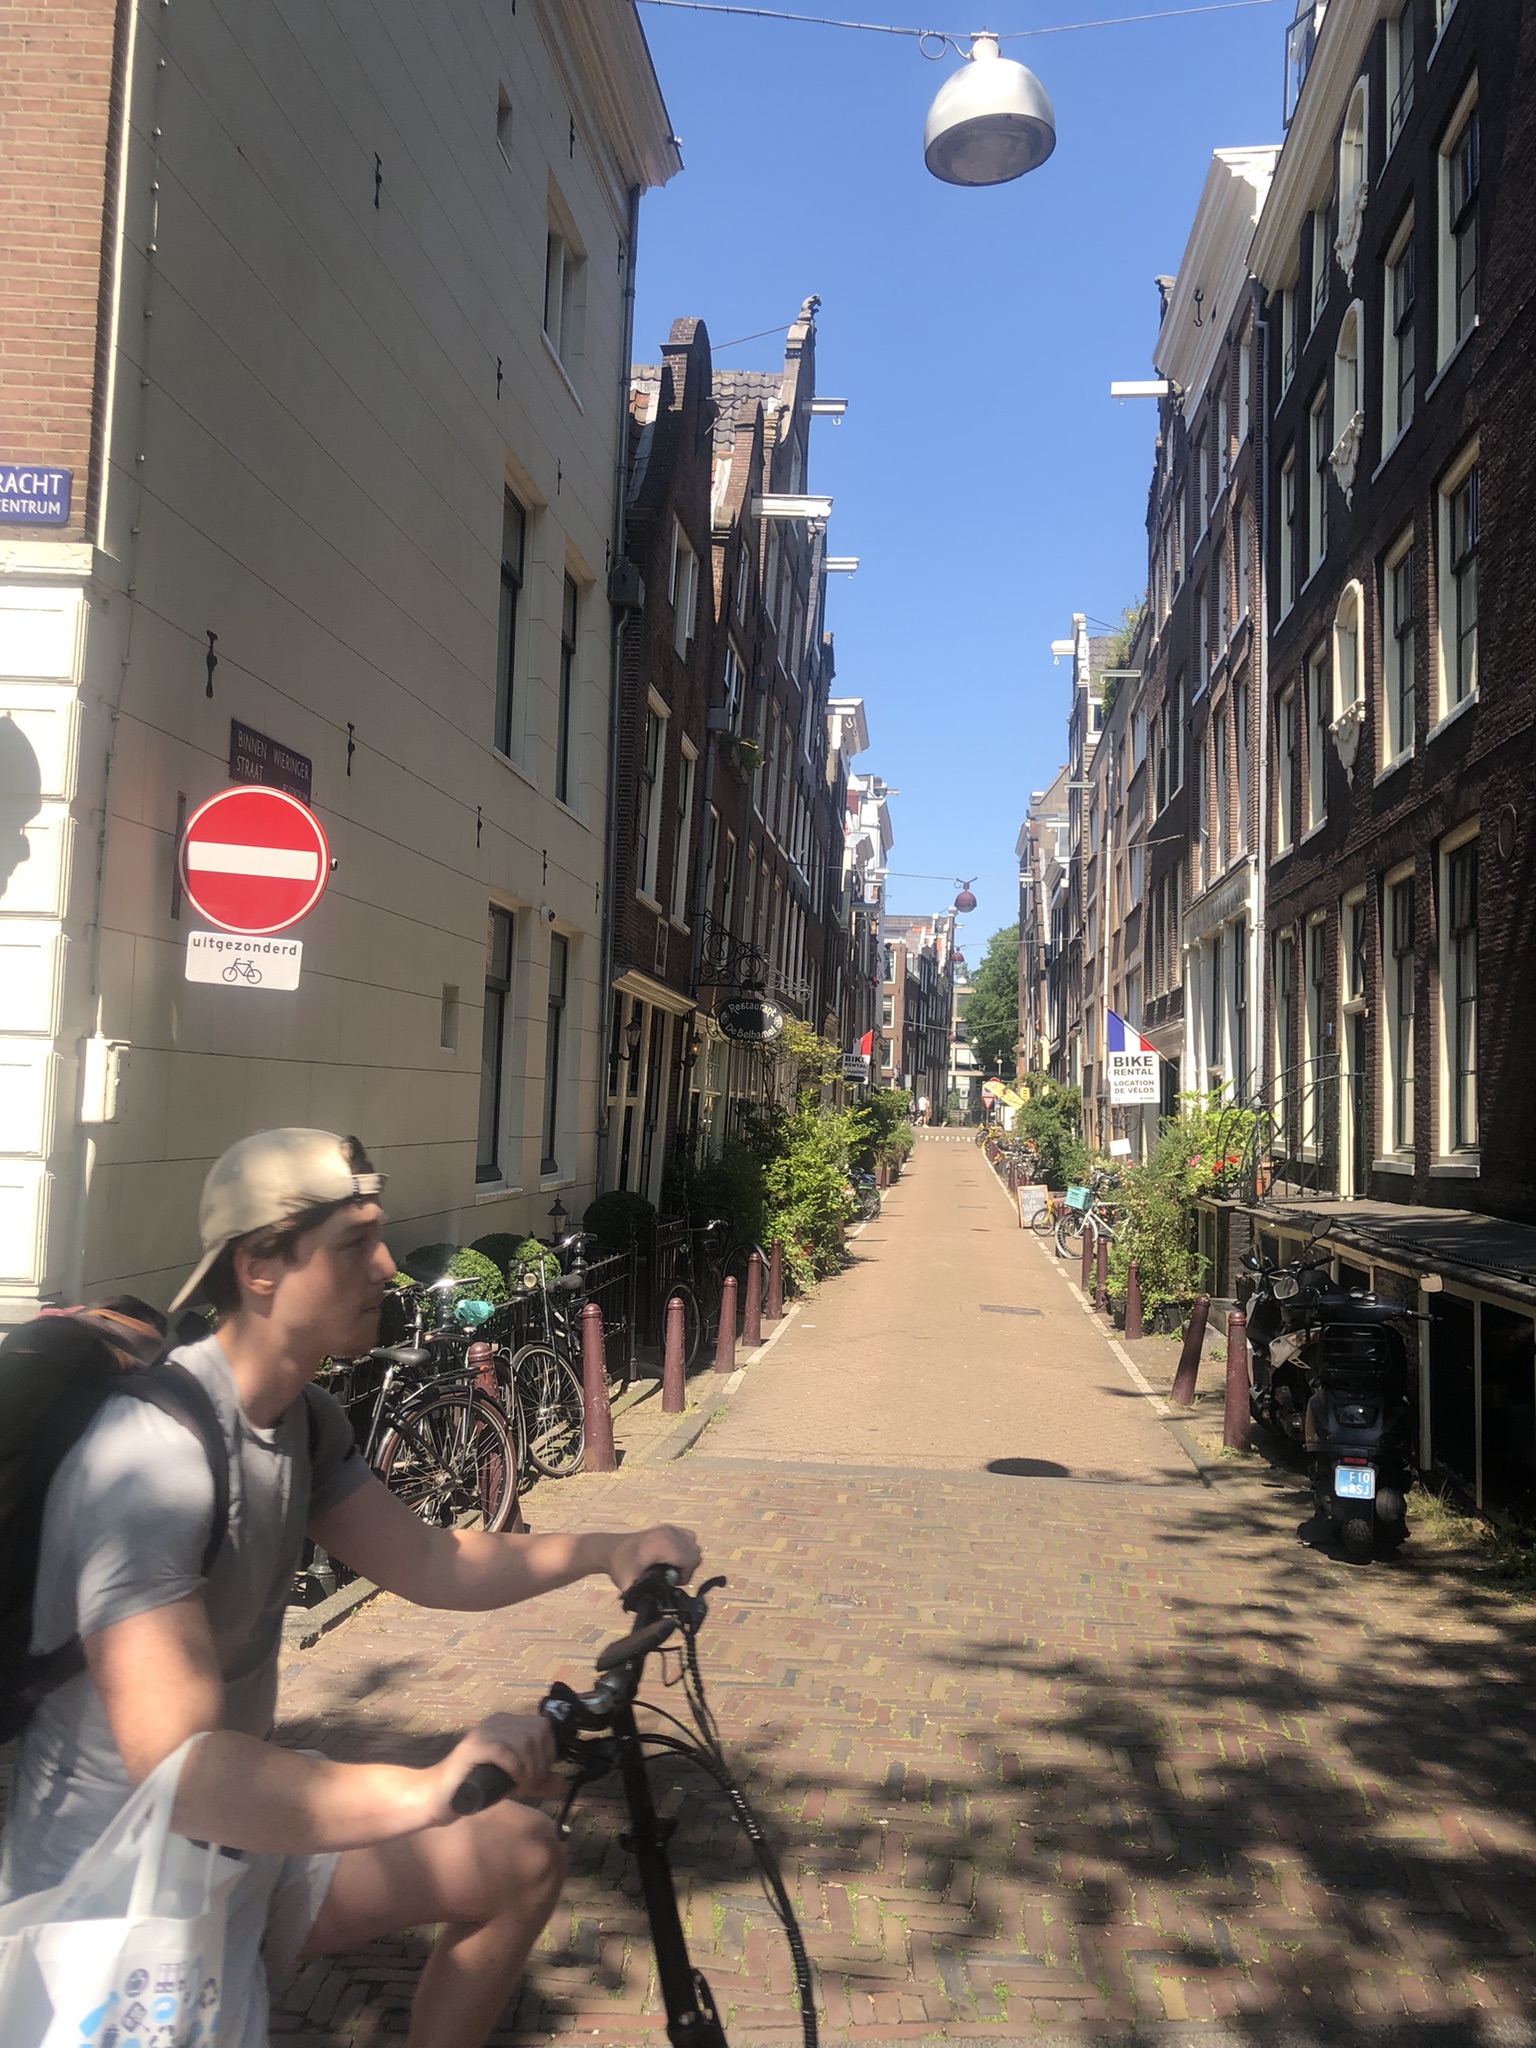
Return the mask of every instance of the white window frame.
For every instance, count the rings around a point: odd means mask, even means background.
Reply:
[[[1473,478],[1473,505],[1475,514],[1479,445],[1475,440],[1442,476],[1437,487],[1438,635],[1437,726],[1477,698],[1477,623],[1474,617],[1470,684],[1461,689],[1458,622],[1461,593],[1453,547],[1456,502],[1469,478]],[[1474,609],[1477,602],[1477,555],[1475,538],[1470,566]]]
[[[1382,664],[1381,773],[1395,767],[1414,751],[1416,734],[1418,665],[1417,656],[1418,605],[1416,581],[1418,570],[1414,525],[1410,524],[1383,558],[1381,607],[1383,658]],[[1409,607],[1405,622],[1397,604],[1398,573],[1406,561],[1409,571]],[[1402,715],[1404,653],[1406,644],[1408,715],[1406,727]]]
[[[543,331],[550,348],[562,368],[571,376],[581,356],[585,305],[585,254],[567,222],[556,215],[552,207],[547,226],[543,316]]]
[[[1326,380],[1319,387],[1308,408],[1309,493],[1307,546],[1309,578],[1321,566],[1327,554],[1328,540],[1328,510],[1327,493],[1332,445],[1329,427],[1329,387]]]
[[[1249,844],[1249,812],[1251,800],[1251,752],[1249,723],[1251,715],[1252,690],[1246,674],[1235,684],[1231,695],[1234,750],[1235,845],[1239,853],[1247,852]]]
[[[1416,59],[1414,44],[1414,22],[1415,0],[1403,0],[1397,12],[1388,22],[1386,36],[1386,143],[1389,154],[1402,131],[1412,110],[1415,95]]]
[[[1469,317],[1458,326],[1457,236],[1451,214],[1453,163],[1469,123],[1477,118],[1478,107],[1478,81],[1474,75],[1453,113],[1437,152],[1438,194],[1438,365],[1443,368],[1479,320],[1476,302],[1481,290],[1480,203],[1476,187],[1471,202],[1470,230],[1474,240],[1474,303]]]
[[[1296,591],[1296,558],[1295,535],[1296,505],[1296,450],[1293,443],[1287,450],[1279,469],[1279,597],[1278,616],[1283,619],[1293,607]]]
[[[1364,684],[1364,596],[1359,581],[1350,581],[1341,595],[1335,614],[1331,635],[1332,676],[1331,681],[1333,716],[1338,718],[1344,709],[1362,699]]]
[[[1455,1012],[1457,979],[1450,895],[1450,858],[1480,838],[1480,819],[1472,818],[1442,837],[1436,848],[1438,911],[1438,1079],[1437,1100],[1438,1157],[1446,1161],[1473,1163],[1479,1158],[1479,1103],[1477,1098],[1479,1005],[1478,912],[1474,909],[1473,942],[1473,989],[1472,1104],[1471,1134],[1458,1132],[1455,1096],[1458,1079],[1455,1063],[1459,1024]]]
[[[740,735],[746,683],[746,669],[733,644],[727,639],[723,665],[724,708],[727,714],[729,731],[734,735]]]
[[[656,887],[659,853],[662,793],[664,787],[669,711],[663,700],[653,692],[648,697],[645,722],[642,732],[641,781],[649,775],[649,789],[643,794],[637,789],[640,830],[636,871],[636,894],[651,907],[659,911],[661,906],[656,896]],[[653,721],[655,730],[656,748],[654,765],[649,760]]]
[[[1414,233],[1415,215],[1410,207],[1393,238],[1383,263],[1382,414],[1383,455],[1388,454],[1413,420],[1416,404],[1417,361],[1416,338],[1417,302],[1417,260]],[[1406,276],[1409,288],[1406,306],[1399,310],[1399,278]]]
[[[689,854],[698,751],[692,742],[684,736],[681,740],[676,797],[673,809],[675,830],[670,913],[672,922],[685,930],[689,928],[689,877],[691,866]]]
[[[668,576],[668,598],[674,609],[674,648],[679,657],[685,659],[696,629],[698,585],[698,559],[678,520],[674,516]]]
[[[1330,724],[1337,714],[1332,705],[1333,673],[1330,641],[1324,641],[1310,651],[1305,666],[1306,708],[1306,769],[1303,838],[1308,836],[1326,823],[1327,751]]]
[[[1381,1143],[1384,1158],[1410,1160],[1414,1157],[1414,1110],[1415,1094],[1414,1049],[1417,1019],[1416,961],[1417,904],[1415,863],[1410,860],[1387,872],[1383,878],[1380,957],[1383,1030],[1380,1035],[1381,1049],[1382,1101]],[[1409,910],[1409,944],[1405,955],[1396,951],[1395,895],[1406,885]],[[1399,1007],[1399,959],[1406,962],[1409,1007],[1405,1014]],[[1399,1087],[1403,1089],[1405,1137],[1400,1136],[1397,1111]]]
[[[1364,389],[1362,369],[1364,313],[1361,302],[1357,298],[1350,303],[1341,319],[1334,352],[1333,389],[1336,445],[1358,413],[1363,425],[1364,409]]]
[[[1276,698],[1276,856],[1286,852],[1296,845],[1297,795],[1296,769],[1299,753],[1297,741],[1299,729],[1297,684],[1293,682],[1281,689]]]

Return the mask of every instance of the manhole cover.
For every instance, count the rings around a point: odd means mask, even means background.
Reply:
[[[1010,1305],[982,1304],[978,1306],[981,1313],[1016,1316],[1038,1316],[1043,1313],[1039,1308]]]

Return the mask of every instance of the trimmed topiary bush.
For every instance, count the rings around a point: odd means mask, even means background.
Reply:
[[[597,1238],[602,1249],[609,1252],[628,1250],[632,1241],[644,1252],[653,1243],[657,1211],[647,1199],[633,1192],[615,1190],[597,1196],[585,1212],[582,1227]]]
[[[504,1273],[494,1260],[477,1250],[446,1244],[435,1244],[418,1248],[405,1258],[405,1271],[412,1279],[429,1285],[446,1276],[463,1282],[475,1297],[501,1304],[510,1298]]]

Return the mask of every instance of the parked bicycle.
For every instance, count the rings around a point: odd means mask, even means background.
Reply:
[[[508,1416],[516,1416],[529,1463],[545,1477],[564,1478],[580,1469],[585,1451],[585,1414],[581,1363],[580,1306],[572,1307],[585,1293],[584,1264],[579,1261],[569,1270],[552,1271],[549,1256],[516,1263],[507,1274],[514,1299],[497,1320],[516,1331],[516,1344],[497,1353],[497,1381]]]
[[[881,1196],[874,1173],[869,1171],[852,1171],[847,1191],[853,1207],[855,1219],[860,1222],[870,1222],[878,1219],[881,1213]]]
[[[1065,1258],[1073,1248],[1079,1248],[1085,1232],[1091,1235],[1095,1248],[1100,1235],[1113,1240],[1116,1219],[1108,1197],[1118,1185],[1118,1177],[1096,1167],[1091,1173],[1089,1184],[1070,1186],[1066,1189],[1064,1213],[1058,1217],[1054,1232],[1057,1255]]]
[[[630,1827],[619,1839],[635,1858],[651,1933],[670,2040],[676,2048],[727,2048],[725,2032],[708,1985],[689,1958],[667,1847],[675,1823],[658,1815],[646,1767],[651,1756],[674,1756],[694,1764],[723,1791],[756,1859],[768,1902],[783,1928],[792,1959],[804,2048],[817,2048],[814,1982],[796,1917],[764,1829],[730,1772],[704,1688],[696,1640],[708,1613],[707,1596],[727,1582],[715,1577],[690,1594],[671,1567],[652,1566],[623,1596],[622,1605],[634,1620],[633,1630],[598,1654],[594,1687],[583,1694],[560,1682],[553,1685],[539,1708],[554,1732],[559,1757],[572,1768],[570,1788],[560,1818],[561,1833],[568,1833],[571,1807],[582,1788],[618,1770],[628,1810]],[[669,1726],[641,1729],[635,1711],[647,1660],[677,1638],[678,1670],[693,1729],[664,1709],[652,1709]],[[495,1765],[479,1764],[467,1774],[452,1802],[460,1814],[476,1813],[513,1791],[512,1780]]]

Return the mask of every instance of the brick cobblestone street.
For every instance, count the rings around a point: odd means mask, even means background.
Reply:
[[[537,1527],[686,1521],[701,1532],[709,1568],[728,1574],[701,1648],[727,1747],[775,1837],[820,1980],[824,2038],[1326,2040],[1528,2042],[1536,1973],[1536,1621],[1463,1560],[1409,1549],[1400,1565],[1355,1571],[1297,1541],[1307,1502],[1294,1474],[1247,1464],[1206,1481],[1046,1255],[1021,1235],[975,1151],[931,1137],[855,1251],[856,1265],[806,1305],[685,1458],[540,1488],[531,1507]],[[429,1615],[380,1596],[284,1669],[283,1737],[347,1757],[434,1758],[450,1733],[496,1706],[527,1706],[554,1676],[578,1680],[622,1621],[610,1590],[588,1583],[506,1616]],[[576,1811],[571,1884],[496,2041],[663,2041],[644,1923],[612,1800],[594,1792]],[[734,2041],[798,2039],[787,1954],[724,1804],[692,1779],[660,1771],[694,1957],[709,1976]],[[424,1937],[305,1967],[274,2018],[274,2041],[334,2048],[401,2035]]]

